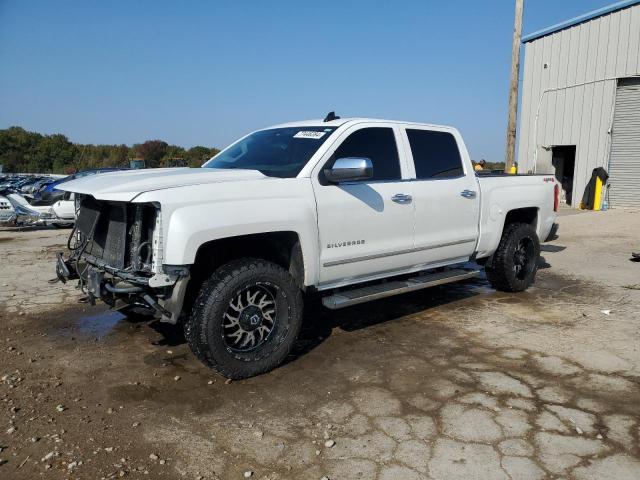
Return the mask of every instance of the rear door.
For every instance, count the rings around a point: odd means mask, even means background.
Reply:
[[[416,263],[432,263],[462,261],[473,255],[478,235],[479,209],[480,204],[478,183],[474,172],[466,170],[471,161],[463,161],[463,157],[469,157],[458,133],[452,130],[412,126],[403,129],[403,139],[414,170],[415,236],[415,247]]]
[[[412,264],[413,234],[413,216],[412,185],[406,160],[399,150],[400,128],[392,125],[376,123],[363,123],[352,126],[340,135],[313,172],[312,179],[317,204],[320,251],[320,287],[334,285],[380,274],[387,274]],[[323,169],[331,167],[336,159],[346,157],[368,157],[373,163],[373,179],[337,184],[329,184],[324,180]]]

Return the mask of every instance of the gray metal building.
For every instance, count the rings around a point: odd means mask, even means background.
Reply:
[[[534,33],[523,38],[525,53],[517,156],[519,173],[533,172],[554,174],[563,187],[563,199],[572,206],[579,207],[585,189],[595,167],[604,167],[610,175],[607,200],[611,207],[640,206],[640,0],[626,0]]]

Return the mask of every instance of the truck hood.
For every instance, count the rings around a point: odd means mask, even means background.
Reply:
[[[59,184],[56,188],[66,191],[91,195],[97,199],[116,201],[130,201],[142,193],[151,191],[191,185],[262,179],[269,178],[255,170],[199,168],[163,168],[110,172],[89,176]]]

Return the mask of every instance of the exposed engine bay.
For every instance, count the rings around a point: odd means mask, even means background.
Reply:
[[[174,293],[183,295],[190,269],[184,266],[174,267],[162,265],[161,234],[161,219],[159,208],[156,204],[100,201],[88,195],[77,195],[76,200],[77,220],[66,244],[71,252],[67,261],[59,253],[56,271],[58,278],[64,282],[75,278],[92,305],[98,298],[114,308],[123,305],[140,306],[153,309],[164,321],[175,323],[180,312],[175,310],[177,298],[172,298]],[[183,304],[180,297],[179,308]]]

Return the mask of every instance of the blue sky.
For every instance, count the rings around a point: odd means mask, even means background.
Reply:
[[[187,147],[199,144],[222,147],[248,131],[280,122],[322,117],[330,109],[343,116],[366,116],[455,125],[464,135],[473,158],[500,161],[504,156],[505,132],[514,2],[510,0],[408,1],[229,1],[66,1],[0,0],[0,128],[16,125],[44,133],[64,133],[73,141],[91,143],[136,143],[156,138]],[[525,0],[524,35],[608,4],[607,0]]]

